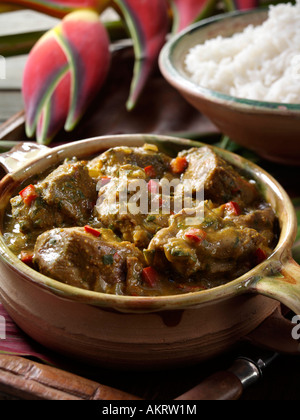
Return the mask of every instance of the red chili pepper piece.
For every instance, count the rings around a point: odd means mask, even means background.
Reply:
[[[238,216],[239,215],[241,214],[241,209],[239,205],[235,202],[231,201],[225,205],[226,210],[229,212],[234,214]]]
[[[146,167],[145,166],[144,170],[147,176],[148,176],[152,178],[156,177],[156,173],[155,169],[152,165],[150,165]]]
[[[30,266],[34,265],[33,264],[33,256],[34,256],[33,252],[27,251],[21,251],[21,261],[27,265]]]
[[[103,176],[102,178],[101,176],[100,183],[100,188],[101,188],[108,184],[111,180],[111,178],[107,176]]]
[[[144,268],[142,272],[142,277],[143,281],[149,285],[149,286],[154,287],[157,285],[159,276],[156,270],[152,267],[146,267],[148,268]]]
[[[195,228],[191,228],[185,233],[185,237],[192,241],[193,242],[197,243],[201,243],[207,237],[207,233],[204,230]]]
[[[35,189],[34,185],[31,184],[29,185],[21,191],[19,193],[22,198],[23,202],[27,205],[31,205],[32,201],[34,201],[38,196]]]
[[[119,253],[117,252],[115,252],[115,254],[113,256],[114,261],[116,262],[120,262],[121,261],[121,257]]]
[[[265,261],[268,257],[267,253],[263,250],[260,248],[258,248],[255,253],[255,255],[256,263],[259,264]]]
[[[174,174],[179,174],[183,173],[188,166],[188,163],[186,158],[184,157],[177,157],[171,161],[171,169]]]
[[[84,228],[86,232],[91,234],[96,237],[99,237],[101,234],[102,233],[97,230],[93,228],[88,225],[87,224]]]
[[[155,181],[152,178],[148,183],[148,191],[153,194],[157,194],[159,191],[159,183]]]

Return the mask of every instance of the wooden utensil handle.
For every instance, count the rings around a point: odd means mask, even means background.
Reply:
[[[140,398],[129,394],[84,378],[68,372],[46,365],[34,362],[21,357],[6,355],[0,355],[0,391],[14,397],[26,400],[102,400],[140,400]]]
[[[241,396],[243,392],[243,387],[241,381],[232,373],[228,371],[222,371],[214,374],[205,380],[195,387],[184,394],[176,398],[176,400],[238,400]]]

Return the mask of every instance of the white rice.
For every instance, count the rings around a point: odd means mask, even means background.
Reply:
[[[268,19],[262,25],[255,27],[251,26],[229,38],[218,37],[207,41],[203,44],[195,46],[187,54],[185,62],[187,71],[190,73],[192,81],[198,85],[236,97],[257,100],[285,103],[300,103],[300,0],[295,5],[289,4],[281,4],[270,7]]]

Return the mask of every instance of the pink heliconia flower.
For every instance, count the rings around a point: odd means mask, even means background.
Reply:
[[[181,31],[186,28],[193,23],[208,16],[216,5],[217,0],[169,0],[171,8],[173,12],[173,25],[172,32],[177,33]]]
[[[130,110],[134,108],[145,86],[147,80],[150,74],[157,64],[159,53],[166,40],[169,28],[169,22],[168,5],[166,0],[113,0],[113,4],[120,10],[125,20],[134,43],[135,60],[134,73],[129,96],[127,103],[127,109]]]
[[[99,14],[91,10],[81,10],[67,15],[60,24],[48,32],[39,40],[30,53],[25,68],[23,76],[22,89],[26,113],[26,133],[31,138],[37,129],[39,143],[48,144],[58,130],[64,127],[66,131],[71,131],[76,125],[92,101],[100,90],[108,74],[110,63],[109,38],[106,30],[99,18]]]

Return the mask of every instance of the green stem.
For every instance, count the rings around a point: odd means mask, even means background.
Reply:
[[[29,53],[31,49],[35,44],[47,31],[45,30],[43,31],[38,31],[9,35],[0,36],[0,55],[7,57],[15,56]],[[108,31],[110,38],[111,42],[126,38],[129,36],[121,20],[119,21],[105,22],[104,24]]]
[[[30,32],[22,34],[18,34],[2,36],[0,38],[0,55],[7,57],[20,55],[28,53],[37,41],[46,31],[37,31],[35,32]]]
[[[21,143],[18,141],[12,141],[0,140],[0,153],[2,153],[6,152],[10,150],[15,146],[16,146]]]
[[[104,22],[104,24],[108,32],[111,42],[112,42],[128,38],[128,32],[122,20],[119,20],[115,21],[110,21]]]

